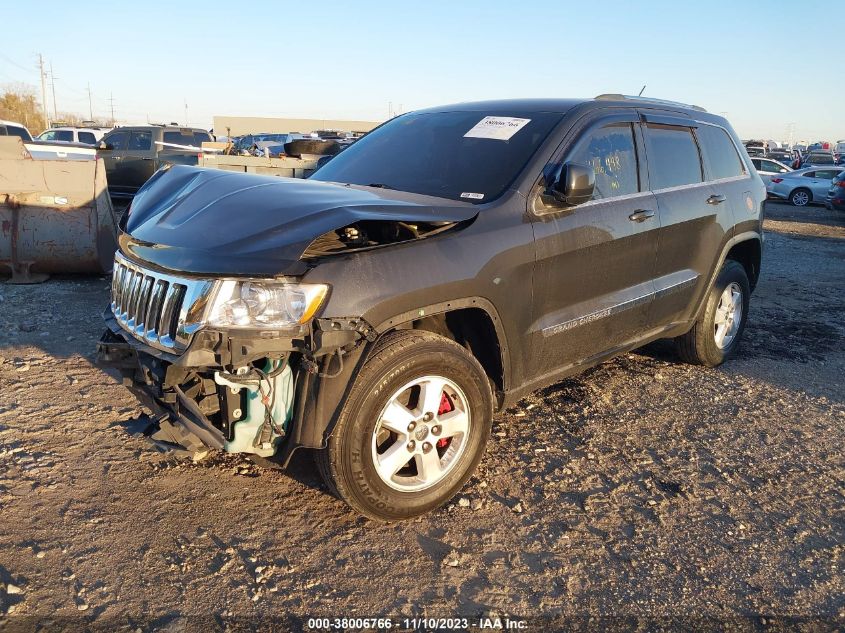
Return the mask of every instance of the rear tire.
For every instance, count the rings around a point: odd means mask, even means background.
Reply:
[[[812,200],[812,193],[808,189],[800,188],[792,192],[789,199],[792,205],[800,207],[807,206]]]
[[[715,367],[719,365],[735,353],[746,325],[750,298],[750,284],[744,267],[736,260],[727,260],[720,271],[713,286],[710,291],[703,312],[689,331],[675,339],[677,352],[681,359],[687,363]]]
[[[451,340],[429,332],[416,330],[391,333],[378,343],[357,376],[326,448],[314,454],[318,469],[330,489],[357,511],[373,519],[388,521],[406,519],[429,512],[451,499],[472,475],[481,459],[492,425],[493,402],[489,381],[480,363],[465,349]]]

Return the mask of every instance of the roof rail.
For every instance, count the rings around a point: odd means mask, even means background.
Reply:
[[[707,112],[705,109],[699,106],[669,100],[645,97],[626,95],[615,93],[608,93],[595,96],[595,100],[624,101],[629,100],[640,101],[658,105],[664,105],[679,106],[702,112]]]

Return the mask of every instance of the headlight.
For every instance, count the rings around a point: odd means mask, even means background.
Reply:
[[[209,314],[208,325],[232,328],[288,328],[306,323],[311,319],[326,297],[329,286],[318,284],[301,284],[288,282],[258,281],[242,281],[226,280],[221,282]]]

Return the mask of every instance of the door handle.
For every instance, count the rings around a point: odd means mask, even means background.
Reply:
[[[639,209],[629,215],[629,220],[637,222],[642,222],[647,219],[651,218],[655,215],[655,211],[649,210]]]
[[[116,161],[122,160],[122,157],[120,156],[112,156],[111,158]]]
[[[706,202],[709,204],[714,205],[720,204],[726,200],[726,196],[719,194],[716,194],[709,196]]]

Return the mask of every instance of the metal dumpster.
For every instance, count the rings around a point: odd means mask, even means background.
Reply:
[[[103,161],[95,156],[88,160],[34,159],[18,137],[0,137],[0,275],[11,273],[10,283],[37,283],[47,278],[46,273],[102,273],[110,270],[116,245],[116,216],[109,197]]]

